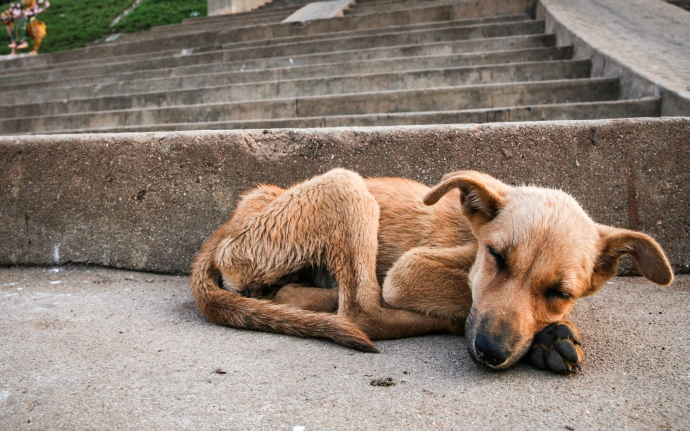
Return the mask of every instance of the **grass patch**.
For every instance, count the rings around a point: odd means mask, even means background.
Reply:
[[[104,38],[109,32],[110,22],[124,10],[132,4],[135,0],[111,0],[107,1],[97,0],[51,0],[51,5],[46,11],[38,15],[38,19],[46,23],[47,27],[47,35],[42,43],[40,52],[44,53],[82,47],[91,42]],[[6,35],[0,48],[0,54],[9,54],[10,50],[6,46],[10,38]]]
[[[114,31],[127,33],[143,31],[153,26],[158,26],[179,23],[184,19],[196,16],[206,16],[207,12],[207,0],[143,0],[135,10],[122,19],[119,23],[114,26]]]
[[[144,0],[128,15],[121,20],[115,27],[111,28],[110,23],[119,15],[133,4],[135,0],[51,0],[49,9],[37,16],[39,20],[47,23],[47,35],[38,54],[84,47],[89,43],[105,39],[110,33],[121,32],[135,32],[144,30],[154,26],[178,23],[196,12],[201,16],[206,16],[206,0]],[[10,40],[4,29],[0,29],[0,55],[6,55],[11,52],[7,46]],[[0,11],[5,10],[8,5],[0,5]],[[31,49],[25,49],[24,54]]]

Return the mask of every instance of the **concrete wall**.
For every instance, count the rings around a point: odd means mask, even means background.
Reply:
[[[207,0],[207,15],[210,16],[247,12],[264,5],[273,0]]]
[[[368,176],[405,176],[432,185],[446,172],[461,169],[476,169],[490,173],[511,184],[528,183],[561,188],[573,194],[596,221],[646,231],[661,241],[677,271],[690,272],[690,171],[687,165],[690,118],[582,121],[453,126],[169,133],[16,137],[0,137],[0,265],[49,265],[76,262],[158,272],[185,273],[200,243],[228,217],[239,194],[261,181],[285,186],[335,167],[347,167]]]

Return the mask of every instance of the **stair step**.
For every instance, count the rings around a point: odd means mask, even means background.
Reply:
[[[346,127],[377,127],[384,126],[483,123],[511,121],[521,121],[577,120],[655,117],[660,116],[661,100],[658,96],[649,98],[625,100],[569,103],[558,104],[502,107],[451,111],[416,112],[381,114],[306,117],[292,118],[210,122],[191,122],[104,127],[85,130],[81,129],[66,130],[47,133],[106,133],[205,130],[293,128]]]
[[[344,17],[291,25],[276,22],[298,9],[294,6],[228,16],[199,18],[122,37],[118,41],[60,53],[0,62],[0,133],[12,134],[217,129],[221,128],[336,127],[632,117],[661,115],[661,99],[657,97],[620,101],[619,78],[591,78],[591,61],[572,58],[572,47],[555,47],[555,35],[545,33],[545,22],[531,19],[525,12],[533,13],[534,1],[488,2],[484,0],[364,0],[355,2]]]
[[[234,43],[218,46],[205,47],[194,51],[177,50],[159,53],[160,57],[169,58],[176,54],[191,55],[222,51],[232,52],[233,58],[237,60],[336,51],[417,44],[422,44],[443,41],[470,40],[480,38],[499,37],[543,33],[544,24],[540,21],[525,20],[500,23],[476,24],[455,26],[451,23],[442,27],[417,29],[409,31],[391,31],[379,33],[370,33],[359,35],[345,34],[323,35],[319,38],[311,38],[304,40],[286,38],[258,43]],[[138,60],[152,59],[151,54],[140,54],[115,59],[111,62],[88,60],[81,64],[85,67],[109,67],[113,64],[128,64]],[[17,74],[14,70],[13,73],[0,74],[3,80],[9,82]],[[70,71],[80,67],[78,63],[70,65]],[[61,68],[53,68],[45,72],[56,73]],[[32,69],[23,69],[21,75]],[[40,72],[44,67],[35,71]]]
[[[187,66],[196,66],[197,73],[203,72],[209,63],[227,64],[227,71],[237,71],[327,63],[339,61],[358,61],[418,56],[441,55],[450,55],[462,53],[480,52],[553,46],[555,42],[554,35],[533,34],[525,35],[440,42],[371,48],[330,52],[284,53],[290,49],[268,49],[264,51],[251,48],[236,50],[221,50],[169,57],[151,58],[138,61],[87,66],[69,69],[62,69],[39,71],[2,76],[3,85],[80,78],[104,75],[116,75],[137,70],[146,71],[153,75],[159,70]],[[306,49],[319,48],[317,44],[312,44]],[[283,52],[281,56],[271,56],[271,54]],[[293,51],[300,51],[301,47],[297,46]],[[319,47],[327,51],[327,46]]]
[[[469,109],[492,108],[499,106],[527,106],[537,104],[568,103],[614,100],[618,95],[618,79],[608,78],[583,79],[452,87],[438,87],[432,89],[378,92],[297,98],[209,104],[72,114],[0,120],[0,133],[26,133],[36,130],[49,131],[102,128],[115,126],[193,122],[210,122],[253,119],[355,115],[374,113],[382,114],[427,111],[449,111]]]
[[[223,86],[215,85],[185,90],[154,92],[115,96],[33,104],[7,105],[0,107],[0,117],[9,118],[129,109],[150,108],[169,106],[279,99],[312,96],[359,93],[375,91],[388,91],[489,84],[497,83],[531,81],[550,81],[568,79],[581,79],[589,76],[591,65],[589,60],[567,60],[455,68],[386,73],[313,78]]]
[[[342,31],[334,33],[323,33],[284,37],[260,40],[238,41],[217,46],[191,48],[182,50],[178,49],[156,52],[155,57],[175,56],[237,48],[247,48],[257,46],[275,45],[293,42],[318,41],[325,37],[334,37],[347,38],[363,36],[374,36],[379,34],[398,33],[404,33],[417,30],[432,30],[440,28],[465,27],[474,25],[504,23],[519,21],[530,21],[529,17],[524,14],[515,14],[451,21],[444,21],[428,23],[383,27],[372,29]],[[51,69],[82,67],[86,66],[110,64],[121,62],[130,62],[138,60],[152,58],[152,53],[138,53],[122,56],[103,58],[96,60],[88,58],[75,61],[61,63],[54,65]],[[32,67],[23,67],[21,72],[36,71],[41,71],[47,68],[43,65]],[[6,72],[0,71],[0,76],[16,74],[14,70]]]
[[[328,63],[300,66],[245,70],[246,71],[223,72],[229,68],[227,63],[216,63],[203,66],[203,74],[186,74],[185,68],[167,69],[156,73],[157,77],[151,78],[150,71],[132,72],[106,76],[96,76],[55,81],[40,81],[32,84],[33,88],[40,91],[27,92],[12,85],[0,85],[0,104],[9,106],[20,100],[24,103],[30,103],[121,95],[129,93],[141,93],[153,91],[169,91],[235,84],[270,81],[274,82],[304,78],[324,78],[329,76],[380,73],[394,70],[400,73],[416,70],[495,65],[526,62],[566,60],[572,57],[572,47],[549,47],[450,55],[411,57],[357,61],[345,63]],[[192,71],[198,71],[199,66],[191,66]]]
[[[361,3],[357,2],[344,12],[347,15],[358,15],[388,12],[392,10],[402,10],[413,11],[416,9],[443,6],[451,5],[458,2],[457,1],[443,0],[429,0],[421,2],[420,1],[401,0],[397,1],[391,1],[376,3]]]
[[[274,11],[270,13],[260,14],[256,12],[248,13],[241,16],[236,15],[227,15],[212,17],[194,18],[190,20],[186,20],[179,24],[175,24],[153,27],[144,32],[132,33],[123,34],[118,41],[141,40],[162,37],[168,35],[175,35],[206,32],[212,30],[221,30],[236,27],[242,27],[259,25],[264,24],[278,24],[298,9],[292,7],[290,10],[282,11]]]
[[[286,17],[297,11],[301,7],[289,7],[285,8],[262,11],[263,10],[257,10],[232,14],[190,18],[184,19],[181,24],[185,26],[194,26],[210,24],[215,24],[240,21],[249,19],[281,17]]]
[[[246,19],[251,19],[258,17],[287,16],[301,8],[297,6],[289,7],[276,9],[264,10],[259,9],[251,11],[231,14],[189,18],[183,20],[181,25],[197,26],[203,24],[212,24],[238,21]]]
[[[282,37],[235,42],[223,45],[224,48],[274,45],[312,41],[326,41],[336,39],[388,36],[399,34],[403,35],[418,34],[413,32],[449,30],[456,28],[462,28],[483,25],[513,24],[517,23],[536,22],[525,14],[513,14],[511,15],[504,15],[448,21],[424,22],[424,23],[372,28],[313,34],[297,35]]]
[[[384,15],[376,14],[353,17],[344,17],[310,22],[307,27],[288,24],[271,24],[229,29],[225,31],[212,30],[191,34],[174,34],[147,40],[123,40],[89,46],[85,48],[72,50],[32,57],[26,57],[0,62],[0,70],[45,66],[51,64],[78,61],[89,59],[93,60],[107,57],[164,51],[173,49],[178,50],[188,49],[201,46],[216,45],[233,41],[262,40],[308,34],[322,34],[335,32],[429,22],[447,21],[451,19],[452,6],[444,6],[425,9],[411,15],[404,11],[393,12]],[[467,17],[477,17],[477,13]]]
[[[45,67],[52,64],[101,59],[117,56],[160,53],[172,50],[183,51],[201,47],[218,46],[231,42],[262,40],[310,34],[320,34],[394,26],[444,21],[451,21],[457,18],[465,19],[484,16],[525,13],[524,2],[509,2],[491,5],[481,0],[474,0],[466,3],[417,9],[412,13],[406,10],[392,11],[384,14],[376,13],[353,17],[349,16],[330,19],[312,21],[307,26],[297,26],[290,24],[270,24],[228,29],[222,31],[214,30],[191,34],[170,34],[160,38],[126,41],[117,41],[73,50],[16,59],[0,62],[0,71],[9,69]]]

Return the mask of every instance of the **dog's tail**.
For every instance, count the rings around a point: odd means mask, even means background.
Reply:
[[[206,318],[217,325],[287,334],[299,336],[330,339],[342,345],[365,352],[379,352],[365,333],[345,317],[334,314],[305,311],[285,305],[274,304],[269,301],[245,297],[238,293],[220,288],[218,284],[219,272],[214,263],[214,240],[209,240],[202,248],[192,265],[191,284],[192,294],[199,309]]]

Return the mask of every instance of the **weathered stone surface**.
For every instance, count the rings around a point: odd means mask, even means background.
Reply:
[[[660,240],[677,271],[690,272],[690,172],[685,161],[690,131],[689,118],[584,121],[451,126],[294,130],[257,130],[214,132],[0,137],[0,265],[48,265],[76,262],[158,272],[185,273],[201,242],[228,217],[239,194],[260,182],[286,186],[335,167],[351,168],[366,176],[404,176],[432,185],[446,172],[461,169],[475,169],[490,173],[511,184],[532,183],[566,190],[574,195],[597,222],[643,230]]]
[[[282,23],[303,23],[318,19],[327,19],[339,16],[343,16],[345,10],[356,1],[353,0],[336,0],[332,1],[321,1],[309,3],[292,14],[283,20]]]
[[[602,2],[595,0],[583,0],[576,2],[567,2],[556,0],[539,0],[537,8],[537,17],[546,21],[547,32],[556,34],[559,46],[574,46],[575,58],[587,58],[593,61],[592,76],[615,76],[621,79],[621,98],[632,98],[656,94],[663,96],[662,115],[668,116],[689,115],[690,106],[690,16],[674,6],[661,1],[649,0],[630,1],[626,0],[609,0]]]
[[[212,16],[245,12],[255,9],[269,2],[271,0],[208,0],[207,2],[208,16]]]

